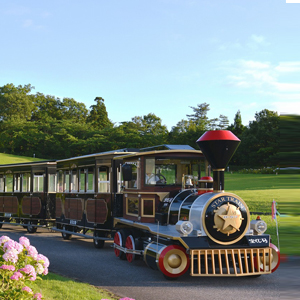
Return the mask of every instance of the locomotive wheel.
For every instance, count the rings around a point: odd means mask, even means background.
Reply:
[[[125,229],[121,229],[115,233],[114,239],[114,243],[117,245],[121,246],[125,248],[125,245],[126,239],[129,235],[130,234],[129,230]],[[125,260],[126,258],[126,253],[120,250],[115,248],[115,255],[121,259],[121,260]]]
[[[186,254],[185,250],[182,246],[174,245],[169,245],[163,249],[159,256],[158,264],[159,268],[166,278],[171,280],[176,278],[184,274],[188,269],[190,265],[190,259],[188,255]]]
[[[271,259],[271,273],[275,272],[279,266],[280,262],[280,253],[277,247],[271,243],[270,244],[271,249],[272,247],[271,258],[267,257],[266,256],[267,264],[269,263],[269,259]],[[261,258],[257,259],[257,257],[255,257],[255,267],[257,270],[260,269],[260,271],[263,271],[263,259]],[[269,268],[266,268],[266,271],[269,271]]]
[[[93,241],[95,248],[96,248],[100,249],[104,247],[105,241],[106,240],[93,239]],[[94,237],[102,237],[102,234],[100,232],[94,231]]]
[[[72,236],[72,235],[68,233],[62,232],[62,238],[65,240],[70,240]],[[65,230],[66,230],[66,226],[64,224],[62,229]]]
[[[37,229],[37,227],[32,225],[32,224],[29,220],[27,228],[27,232],[31,234],[36,233]]]
[[[126,239],[125,245],[126,249],[135,250],[135,243],[134,239],[132,235],[128,235]],[[136,255],[135,254],[127,253],[126,254],[126,258],[128,262],[131,262],[136,259]]]

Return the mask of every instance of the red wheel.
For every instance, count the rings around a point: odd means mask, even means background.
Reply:
[[[126,249],[135,250],[135,243],[134,239],[132,235],[129,235],[126,239],[125,247]],[[135,258],[135,254],[130,253],[126,253],[126,257],[128,261],[128,262],[132,262]]]
[[[169,245],[162,250],[159,256],[159,260],[158,262],[159,268],[161,271],[165,276],[165,277],[174,278],[178,277],[184,274],[188,269],[190,265],[190,259],[185,250],[183,247],[176,245]]]
[[[118,246],[122,246],[122,237],[119,231],[115,233],[114,238],[114,244]],[[118,249],[115,246],[114,251],[116,256],[119,257],[120,257],[122,252]]]

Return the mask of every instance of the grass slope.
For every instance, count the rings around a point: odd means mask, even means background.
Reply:
[[[42,161],[45,159],[34,158],[32,157],[20,156],[9,154],[0,153],[0,165],[7,164],[23,163],[30,162],[38,161]]]

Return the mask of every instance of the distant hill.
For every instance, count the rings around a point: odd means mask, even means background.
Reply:
[[[33,158],[33,157],[20,156],[8,154],[0,153],[0,165],[4,164],[8,164],[23,163],[37,161],[42,161],[46,159]]]

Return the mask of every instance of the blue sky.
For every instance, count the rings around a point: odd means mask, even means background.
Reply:
[[[254,119],[255,113],[265,108],[282,113],[300,113],[300,5],[293,0],[137,0],[59,0],[44,1],[16,0],[0,0],[0,31],[1,35],[0,60],[0,86],[10,83],[17,85],[31,84],[35,87],[34,91],[61,98],[68,97],[84,103],[88,109],[93,104],[96,96],[104,97],[109,118],[114,122],[130,121],[133,117],[153,113],[162,119],[162,123],[170,129],[192,112],[191,107],[205,102],[210,104],[209,118],[215,118],[222,114],[227,116],[232,124],[236,113],[240,109],[244,126]]]

